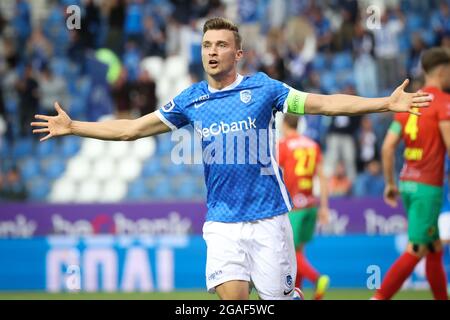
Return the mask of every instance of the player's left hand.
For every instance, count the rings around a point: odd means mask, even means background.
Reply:
[[[391,95],[389,99],[388,107],[390,111],[397,112],[408,112],[416,115],[420,115],[416,108],[421,108],[428,107],[432,100],[432,96],[427,93],[419,91],[415,93],[409,93],[404,91],[410,81],[407,78]]]
[[[320,207],[318,211],[318,217],[320,226],[321,225],[325,225],[329,223],[329,208],[327,207]]]
[[[390,206],[394,208],[396,208],[398,204],[397,202],[397,198],[399,194],[398,189],[396,185],[387,185],[385,186],[384,195],[384,202]]]

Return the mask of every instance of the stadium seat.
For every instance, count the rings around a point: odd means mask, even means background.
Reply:
[[[91,163],[89,159],[81,155],[78,155],[69,160],[66,171],[65,176],[76,181],[80,181],[85,179],[89,177],[91,173]]]
[[[39,176],[40,174],[40,167],[39,162],[35,160],[31,155],[30,157],[25,158],[25,160],[21,162],[20,167],[19,165],[20,169],[21,176],[24,181],[30,181]]]
[[[55,181],[52,186],[52,190],[48,196],[48,201],[53,202],[60,203],[73,202],[76,194],[77,186],[76,182],[68,178],[60,178]]]
[[[141,63],[141,68],[145,70],[150,74],[153,79],[158,79],[161,75],[163,72],[164,65],[164,61],[161,57],[155,56],[151,56],[143,59]]]
[[[175,196],[172,189],[171,188],[169,183],[163,183],[158,185],[155,189],[151,190],[150,197],[154,199],[155,200],[166,200],[174,198]]]
[[[116,162],[113,158],[107,157],[103,157],[101,158],[97,159],[93,162],[91,176],[97,180],[102,181],[111,179],[117,172],[117,167]]]
[[[56,151],[57,140],[53,139],[49,139],[49,140],[44,141],[37,144],[36,147],[35,154],[40,158],[44,158],[50,156],[55,155]]]
[[[105,154],[107,142],[105,141],[98,140],[96,139],[84,138],[81,145],[80,155],[81,155],[89,159],[95,159],[103,157]]]
[[[103,156],[110,158],[108,157],[110,157],[114,159],[120,159],[130,154],[130,147],[131,143],[126,141],[109,141],[105,143],[105,152]]]
[[[109,180],[104,183],[103,187],[100,191],[100,195],[99,200],[101,202],[113,203],[118,202],[124,199],[126,195],[127,191],[127,185],[126,181],[118,178],[114,178]]]
[[[140,160],[144,160],[148,159],[152,157],[156,150],[156,143],[155,138],[151,137],[147,137],[135,141],[131,143],[131,150],[130,155],[134,156]]]
[[[22,158],[33,153],[33,141],[31,137],[26,137],[28,138],[22,138],[16,141],[14,145],[13,146],[13,150],[12,154],[13,158],[17,160]]]
[[[27,186],[28,194],[29,199],[35,201],[42,201],[46,200],[46,198],[50,191],[50,186],[47,180],[43,178],[39,178],[37,177],[27,182]]]
[[[174,56],[169,56],[165,61],[165,63],[164,72],[167,77],[171,79],[178,79],[178,78],[188,74],[188,62],[184,57],[176,55],[172,55]]]
[[[421,36],[424,41],[426,45],[430,47],[433,46],[436,40],[436,36],[433,30],[427,29],[421,31]]]
[[[165,167],[165,171],[167,175],[171,177],[175,177],[183,174],[187,172],[186,165],[182,164],[175,164],[171,163],[170,165],[166,165]]]
[[[412,33],[418,31],[420,31],[424,26],[424,22],[423,17],[419,14],[414,13],[410,13],[406,15],[406,28],[408,32],[406,33]]]
[[[335,78],[335,74],[332,72],[327,72],[329,71],[321,73],[320,79],[321,85],[321,89],[327,93],[332,93],[339,90],[337,88],[337,83]]]
[[[341,52],[334,55],[332,62],[332,68],[334,72],[339,72],[345,70],[352,69],[353,65],[352,56],[350,53],[346,52]]]
[[[134,181],[129,184],[126,198],[135,201],[144,200],[149,197],[149,191],[146,184],[145,179],[139,178],[138,179]]]
[[[145,162],[144,163],[142,167],[141,176],[145,178],[154,176],[155,175],[161,172],[161,165],[158,159],[154,158],[153,158],[151,159],[150,159]]]
[[[54,180],[58,178],[64,173],[65,169],[65,162],[60,157],[54,156],[52,156],[46,159],[43,159],[41,163],[42,171],[43,172],[45,177],[50,180]]]
[[[312,66],[315,71],[320,72],[326,69],[327,67],[327,62],[326,58],[324,54],[319,53],[317,54],[316,54],[313,61],[312,62]]]
[[[68,72],[67,71],[69,66],[68,64],[68,60],[65,58],[60,57],[56,57],[52,59],[51,58],[50,67],[51,69],[54,74],[63,78],[65,78],[66,77]]]
[[[156,88],[156,94],[160,105],[164,105],[169,102],[170,98],[168,101],[166,97],[170,96],[171,90],[171,83],[170,79],[164,76],[163,76],[159,79],[157,79]]]
[[[94,202],[98,202],[100,198],[101,194],[101,186],[99,182],[93,179],[89,179],[84,181],[79,185],[79,189],[75,192],[75,196],[74,198],[75,202],[87,203]]]
[[[0,141],[0,158],[5,159],[10,157],[11,149],[10,143],[7,140],[3,139],[1,140]]]
[[[129,156],[124,158],[123,158],[118,162],[118,166],[116,174],[118,178],[122,179],[127,182],[137,178],[141,172],[142,166],[142,162],[135,158],[136,157]]]
[[[81,147],[81,138],[80,138],[76,136],[67,136],[61,138],[60,153],[64,158],[67,158],[75,156],[79,151]]]
[[[16,114],[18,111],[18,104],[16,100],[12,99],[6,99],[5,102],[5,110],[10,114]]]

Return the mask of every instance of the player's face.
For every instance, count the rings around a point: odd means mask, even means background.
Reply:
[[[209,30],[203,35],[202,50],[202,60],[203,66],[207,74],[212,77],[219,77],[227,74],[236,68],[236,64],[242,56],[242,50],[239,50],[236,46],[234,35],[232,31],[228,30]]]

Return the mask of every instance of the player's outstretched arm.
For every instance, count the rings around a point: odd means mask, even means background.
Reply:
[[[356,96],[341,94],[328,95],[308,94],[305,103],[305,113],[310,114],[341,115],[355,115],[368,113],[385,112],[389,111],[398,112],[407,112],[420,115],[416,108],[428,107],[432,99],[430,95],[424,92],[408,93],[404,91],[410,80],[405,80],[389,97],[377,98],[367,98]]]
[[[382,150],[382,164],[385,181],[384,199],[385,203],[392,207],[397,207],[398,189],[395,182],[394,165],[395,167],[395,151],[398,144],[400,140],[400,135],[396,133],[389,130],[387,133],[383,143]]]
[[[53,137],[68,135],[74,135],[104,140],[114,140],[129,141],[170,131],[170,128],[166,125],[153,113],[151,113],[140,118],[132,120],[123,119],[98,122],[85,122],[72,120],[56,101],[55,104],[55,109],[57,112],[57,116],[35,115],[35,118],[44,121],[32,122],[30,126],[38,128],[33,130],[33,133],[43,133],[47,135],[39,140],[43,141]]]

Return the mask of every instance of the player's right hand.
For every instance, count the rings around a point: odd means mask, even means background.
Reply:
[[[55,116],[35,115],[35,119],[44,120],[39,122],[32,122],[31,125],[33,127],[41,127],[43,128],[33,130],[33,134],[40,133],[48,133],[45,137],[41,138],[40,141],[44,141],[52,137],[61,136],[71,134],[71,125],[72,121],[65,111],[61,108],[57,101],[54,105],[57,115]]]
[[[384,192],[384,202],[388,205],[394,208],[396,208],[398,204],[397,199],[397,198],[399,194],[398,189],[396,185],[386,185]]]

